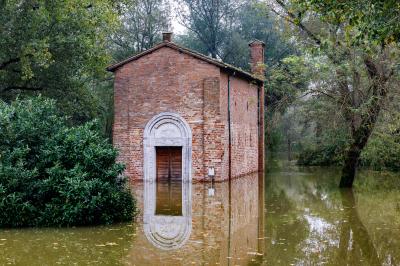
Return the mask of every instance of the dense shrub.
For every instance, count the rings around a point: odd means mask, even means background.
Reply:
[[[386,132],[384,133],[374,134],[369,141],[366,147],[361,156],[361,164],[372,168],[376,170],[384,170],[384,169],[396,171],[400,171],[400,134],[391,134]]]
[[[343,163],[346,149],[348,146],[348,142],[345,133],[339,130],[333,132],[329,132],[320,137],[317,144],[303,146],[299,154],[297,163],[300,165],[311,166],[319,166],[342,165]]]
[[[126,185],[125,179],[120,177],[124,166],[114,162],[118,152],[104,139],[98,134],[95,121],[76,127],[68,127],[66,118],[57,114],[54,101],[39,97],[23,100],[17,100],[10,104],[0,101],[0,227],[42,226],[63,226],[105,224],[122,221],[130,220],[134,212],[134,201]]]
[[[385,170],[400,171],[400,134],[392,134],[389,132],[375,132],[371,137],[361,155],[360,162],[360,166],[377,170]],[[335,138],[325,138],[324,141],[320,141],[319,145],[309,145],[300,152],[298,162],[299,165],[314,166],[342,165],[344,160],[346,149],[348,145],[344,136],[337,135]]]
[[[300,165],[309,166],[320,166],[341,165],[343,161],[344,153],[342,147],[337,146],[333,145],[326,145],[317,147],[306,149],[300,153],[297,163]]]

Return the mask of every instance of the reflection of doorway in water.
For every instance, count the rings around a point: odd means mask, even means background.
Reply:
[[[156,189],[156,215],[182,216],[182,147],[156,147],[156,178],[157,182]]]

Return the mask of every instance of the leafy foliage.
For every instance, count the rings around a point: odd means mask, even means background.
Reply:
[[[349,146],[350,142],[350,137],[345,129],[345,124],[338,115],[333,115],[332,106],[326,105],[318,105],[309,101],[303,104],[311,106],[303,110],[299,109],[297,114],[312,124],[307,126],[306,123],[297,118],[293,119],[292,123],[305,127],[314,128],[314,131],[298,133],[297,138],[301,140],[299,144],[298,155],[298,164],[303,165],[343,165],[345,157],[345,153]],[[382,117],[378,122],[376,127],[360,157],[360,165],[377,170],[389,170],[400,171],[400,138],[399,131],[400,125],[399,121],[398,104],[387,105],[388,108],[382,112]],[[314,113],[310,113],[310,108],[314,109]]]
[[[349,145],[344,131],[339,129],[331,132],[327,132],[317,139],[316,142],[309,145],[304,146],[300,149],[299,158],[297,163],[300,165],[313,166],[322,166],[339,165],[343,165],[344,158],[346,149]]]
[[[295,103],[300,96],[308,89],[309,77],[311,71],[309,66],[301,56],[291,55],[281,60],[273,67],[269,68],[266,78],[266,101],[267,107],[266,114],[267,120],[266,135],[267,133],[266,143],[268,151],[277,151],[285,142],[288,153],[288,158],[291,158],[292,142],[296,141],[297,136],[296,131],[296,118],[297,114],[294,112],[296,108]]]
[[[396,42],[400,41],[400,24],[398,23],[400,12],[400,3],[396,0],[355,0],[351,1],[323,0],[296,0],[292,2],[299,6],[301,11],[312,10],[322,15],[322,20],[327,23],[338,24],[346,22],[345,32],[349,36],[348,40],[356,44],[367,42],[377,44]]]
[[[110,57],[106,47],[107,38],[119,24],[117,13],[120,1],[106,0],[96,0],[92,1],[84,0],[50,1],[51,0],[24,1],[8,0],[0,2],[0,98],[7,101],[14,100],[18,94],[33,95],[38,93],[57,100],[58,105],[64,114],[71,116],[73,123],[81,123],[99,116],[103,108],[101,100],[97,93],[96,88],[99,82],[107,77],[105,68],[110,61]]]
[[[384,110],[382,117],[377,126],[361,157],[361,164],[372,168],[378,170],[388,169],[396,171],[400,171],[400,122],[399,101],[400,95],[393,97],[393,104],[387,106],[387,110]]]
[[[292,0],[276,0],[277,7],[273,10],[289,24],[287,28],[291,31],[295,28],[297,32],[293,32],[296,37],[296,42],[300,44],[304,54],[308,57],[322,58],[321,62],[329,67],[311,77],[309,90],[311,97],[333,107],[330,111],[341,115],[341,121],[338,125],[344,130],[349,137],[345,153],[340,187],[351,187],[353,183],[357,166],[362,152],[366,146],[381,116],[381,111],[390,100],[388,96],[398,90],[396,77],[398,73],[399,43],[398,37],[399,31],[398,23],[391,20],[382,23],[382,16],[387,9],[391,18],[396,18],[399,14],[399,7],[397,1],[330,1],[308,0],[304,1]]]
[[[388,169],[396,171],[400,171],[400,140],[399,136],[395,136],[388,134],[383,134],[383,135],[372,137],[364,151],[361,157],[361,164],[372,168],[377,170],[381,170]]]
[[[262,41],[266,44],[265,49],[264,60],[268,71],[272,70],[280,64],[282,59],[296,54],[296,50],[292,43],[284,38],[283,34],[279,30],[280,25],[275,21],[275,15],[270,12],[265,7],[260,1],[248,1],[241,6],[241,8],[237,12],[233,26],[227,34],[229,38],[223,46],[223,50],[224,50],[222,58],[224,61],[247,70],[250,70],[250,60],[248,43],[256,39]],[[268,72],[266,77],[271,76]]]
[[[38,226],[70,226],[74,225],[107,224],[131,219],[134,212],[134,202],[130,193],[126,186],[124,178],[119,177],[125,166],[114,162],[118,152],[104,139],[97,132],[95,122],[89,122],[79,127],[66,127],[66,118],[59,115],[54,101],[39,97],[35,97],[25,100],[16,100],[11,105],[0,101],[0,226],[5,227]]]
[[[283,111],[294,102],[299,95],[307,90],[310,79],[309,76],[312,70],[302,56],[291,55],[281,59],[279,63],[275,67],[270,69],[267,78],[267,104],[276,111]]]

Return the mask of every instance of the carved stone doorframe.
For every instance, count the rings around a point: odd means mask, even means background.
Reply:
[[[182,182],[191,182],[191,164],[192,142],[192,133],[189,125],[180,115],[168,112],[163,112],[153,117],[147,124],[144,130],[144,181],[156,181],[156,147],[169,146],[175,146],[182,147]]]
[[[179,248],[188,240],[191,232],[192,213],[191,180],[192,133],[189,125],[182,117],[175,113],[163,112],[153,117],[147,124],[144,131],[144,160],[143,165],[144,169],[144,208],[143,213],[144,231],[147,238],[153,245],[161,249],[167,250]],[[182,216],[174,216],[156,215],[156,147],[161,147],[169,146],[182,147]]]

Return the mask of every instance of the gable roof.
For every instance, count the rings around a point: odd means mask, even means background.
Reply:
[[[237,75],[244,78],[249,80],[263,83],[264,81],[259,77],[232,65],[223,62],[207,56],[197,52],[184,47],[182,47],[172,42],[165,41],[159,44],[158,44],[153,47],[138,54],[130,57],[126,59],[111,65],[107,67],[107,70],[113,72],[120,67],[130,62],[138,59],[159,49],[163,47],[167,47],[192,56],[199,59],[219,67],[227,72],[234,74],[232,75]]]

